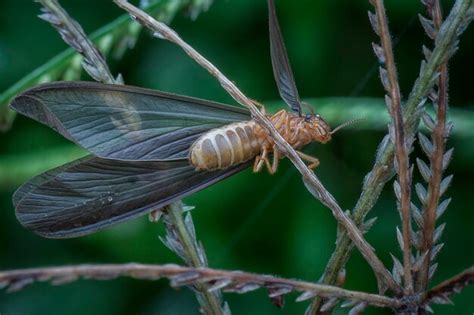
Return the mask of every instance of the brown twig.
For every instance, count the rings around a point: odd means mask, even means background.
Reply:
[[[403,122],[400,92],[397,75],[397,70],[395,64],[392,45],[383,0],[373,0],[372,3],[376,10],[375,21],[371,18],[372,24],[375,31],[379,36],[381,40],[381,47],[374,44],[374,50],[381,63],[386,65],[386,71],[382,66],[380,73],[383,85],[389,96],[386,100],[392,120],[394,131],[394,137],[395,149],[396,169],[401,192],[400,197],[400,208],[402,220],[402,227],[403,241],[402,248],[403,252],[404,278],[404,286],[407,294],[413,293],[412,269],[411,264],[411,248],[412,244],[411,235],[411,217],[410,210],[411,180],[408,151]]]
[[[267,118],[258,109],[252,101],[247,97],[236,87],[234,83],[227,78],[213,65],[189,45],[180,38],[178,34],[166,25],[153,19],[153,18],[124,0],[114,0],[115,3],[123,9],[129,12],[132,17],[145,26],[153,31],[156,36],[172,42],[179,46],[193,59],[215,77],[221,85],[236,101],[250,110],[253,118],[270,134],[280,152],[290,159],[295,166],[302,175],[305,185],[312,194],[330,209],[337,220],[347,231],[349,236],[365,258],[374,271],[379,282],[387,285],[390,289],[396,293],[400,293],[400,287],[394,280],[392,276],[375,253],[373,249],[363,237],[362,233],[350,218],[345,213],[315,175],[304,163],[296,153],[294,149],[286,142]]]
[[[440,76],[437,83],[438,90],[433,102],[437,103],[436,118],[436,124],[432,132],[431,137],[433,144],[433,150],[432,154],[428,156],[430,160],[430,176],[428,182],[427,198],[424,203],[423,212],[422,241],[421,240],[420,253],[426,253],[426,257],[423,262],[417,274],[416,288],[419,293],[426,290],[429,280],[429,271],[432,260],[432,251],[434,243],[434,233],[436,225],[437,215],[437,210],[441,195],[440,189],[443,176],[443,171],[447,166],[444,161],[444,157],[446,138],[446,118],[448,106],[448,67],[447,61],[439,67]],[[435,36],[442,25],[443,18],[440,4],[438,0],[434,0],[427,3],[427,10],[432,20],[434,28]]]
[[[293,291],[302,292],[296,301],[302,301],[318,295],[326,297],[336,297],[340,299],[354,301],[363,301],[370,305],[383,307],[398,308],[402,306],[402,301],[380,295],[348,290],[333,286],[315,284],[310,282],[281,278],[268,275],[261,275],[238,271],[228,271],[205,268],[193,268],[170,264],[164,265],[151,265],[131,263],[127,264],[85,265],[25,269],[0,272],[0,286],[10,291],[17,291],[35,282],[51,282],[56,285],[68,283],[79,279],[108,280],[123,276],[146,280],[156,280],[160,278],[170,278],[172,286],[180,286],[198,283],[210,284],[209,291],[220,289],[230,292],[244,293],[261,288],[267,288],[270,298],[284,295]]]
[[[449,279],[444,281],[433,288],[424,294],[422,299],[424,303],[438,303],[443,304],[450,303],[449,297],[455,293],[460,293],[463,289],[469,285],[474,284],[474,266],[467,269]]]

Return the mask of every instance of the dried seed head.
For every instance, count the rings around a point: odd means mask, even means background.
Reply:
[[[380,29],[378,21],[376,14],[372,13],[373,12],[368,11],[368,15],[370,23],[374,32],[379,36],[380,36]]]
[[[431,171],[429,166],[422,160],[418,158],[416,160],[419,171],[423,178],[426,182],[429,182],[431,175]]]
[[[426,60],[430,59],[432,54],[432,51],[424,45],[422,46],[423,52],[423,53],[425,57]]]
[[[301,302],[312,298],[316,296],[317,295],[316,292],[312,291],[305,291],[296,298],[296,302]]]
[[[374,217],[370,219],[365,221],[362,225],[361,228],[362,232],[365,233],[369,231],[372,226],[373,226],[377,219],[377,217]]]
[[[207,289],[208,292],[212,292],[220,290],[225,288],[232,283],[232,279],[225,278],[214,281],[214,284]]]
[[[379,73],[382,84],[386,92],[390,91],[391,87],[390,81],[388,77],[388,73],[386,69],[382,67],[379,67]]]
[[[399,182],[396,180],[394,180],[393,186],[395,195],[398,201],[399,200],[401,199],[401,188]]]
[[[421,183],[417,183],[415,186],[416,193],[418,197],[418,198],[422,204],[426,204],[427,200],[427,191],[423,185]]]
[[[333,309],[339,303],[339,299],[335,297],[334,298],[330,298],[325,301],[324,304],[320,307],[320,311],[323,312],[327,312]]]
[[[435,39],[437,33],[432,20],[426,18],[420,14],[419,13],[419,17],[421,24],[427,35],[430,39]]]
[[[418,137],[421,147],[426,155],[429,157],[431,157],[433,153],[434,149],[434,147],[432,143],[424,134],[420,133],[418,133]]]
[[[433,243],[437,243],[440,239],[444,230],[446,223],[442,223],[442,224],[438,226],[435,230],[433,234]]]
[[[244,284],[239,284],[235,286],[229,287],[226,289],[223,290],[228,291],[235,292],[241,294],[242,294],[256,290],[260,288],[262,286],[256,283],[242,283]]]
[[[403,250],[404,247],[404,243],[402,234],[400,230],[397,225],[396,230],[396,232],[397,240],[399,244],[399,247]]]
[[[349,311],[348,315],[358,315],[362,313],[365,309],[367,305],[365,302],[360,302]]]
[[[433,279],[432,278],[437,269],[438,265],[438,263],[435,263],[431,265],[429,269],[429,279]]]
[[[434,120],[431,116],[432,115],[428,114],[425,110],[422,115],[421,117],[424,124],[428,129],[429,131],[433,131],[434,129],[436,124]]]
[[[439,219],[444,213],[449,205],[451,201],[451,198],[448,198],[440,203],[437,208],[436,213],[436,219]]]
[[[394,255],[390,254],[392,258],[393,262],[392,274],[394,278],[395,281],[399,284],[401,284],[403,275],[404,273],[403,266],[401,263]]]
[[[380,64],[385,64],[385,59],[384,52],[381,46],[375,43],[372,43],[372,46],[375,54]]]
[[[439,243],[441,244],[438,244],[434,246],[433,247],[431,252],[431,256],[430,257],[431,261],[434,261],[438,254],[444,246],[444,243]]]
[[[443,159],[442,164],[443,171],[446,170],[452,158],[453,153],[454,149],[455,148],[451,148],[443,155]]]
[[[452,181],[453,177],[453,175],[449,175],[442,180],[440,184],[440,196],[444,194],[447,190]]]
[[[411,210],[413,218],[415,222],[420,229],[422,229],[424,224],[424,219],[422,214],[419,208],[413,203],[411,203]]]
[[[417,272],[420,270],[424,263],[428,255],[428,251],[426,251],[416,259],[412,267],[413,272]]]

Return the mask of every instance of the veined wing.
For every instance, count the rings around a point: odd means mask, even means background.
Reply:
[[[163,161],[187,158],[189,147],[201,134],[211,129],[234,122],[251,119],[247,110],[209,101],[150,90],[136,87],[85,82],[56,82],[38,86],[28,90],[15,98],[9,106],[16,111],[49,126],[70,140],[78,144],[98,157],[120,160]]]
[[[88,156],[44,173],[34,178],[20,187],[14,197],[17,218],[23,226],[42,236],[52,238],[62,238],[75,237],[92,233],[110,226],[139,216],[159,208],[209,186],[246,168],[249,164],[242,164],[228,169],[210,172],[197,172],[185,161],[154,162],[140,161],[141,162],[111,160]]]
[[[270,50],[274,76],[276,81],[279,92],[282,98],[288,105],[291,109],[299,114],[302,112],[301,103],[287,53],[278,21],[275,7],[274,0],[268,0],[269,20]]]

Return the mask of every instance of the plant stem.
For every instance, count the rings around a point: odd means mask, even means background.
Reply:
[[[129,12],[132,17],[145,26],[155,32],[156,36],[163,38],[176,44],[182,48],[187,54],[216,78],[224,89],[240,104],[247,107],[251,112],[253,119],[263,127],[271,136],[280,152],[290,159],[295,166],[302,175],[304,183],[310,192],[325,205],[330,208],[333,214],[340,224],[347,230],[349,235],[374,271],[379,282],[383,282],[394,292],[399,293],[400,289],[398,285],[394,280],[390,273],[376,255],[373,249],[364,238],[361,232],[354,223],[344,212],[337,203],[334,198],[324,187],[314,173],[310,170],[296,153],[294,149],[286,142],[273,125],[258,109],[255,105],[253,101],[248,98],[236,87],[234,83],[224,76],[216,67],[180,38],[178,34],[166,25],[157,21],[142,11],[125,1],[121,0],[113,0],[117,5]]]
[[[296,280],[288,279],[267,275],[262,275],[238,271],[229,271],[206,268],[193,268],[170,264],[164,265],[150,265],[134,263],[126,264],[85,265],[37,268],[6,271],[0,272],[0,285],[10,291],[17,291],[32,283],[49,281],[56,285],[68,283],[80,279],[109,280],[123,276],[152,281],[162,278],[170,278],[172,286],[179,286],[197,283],[204,283],[224,288],[225,291],[242,293],[261,288],[266,288],[274,291],[273,296],[286,294],[292,291],[307,293],[312,293],[326,297],[335,297],[348,300],[363,301],[370,305],[384,307],[397,308],[403,305],[402,301],[380,295],[348,290],[337,287]]]
[[[422,292],[426,290],[429,280],[429,269],[432,261],[431,254],[433,246],[437,215],[436,211],[440,200],[440,187],[443,176],[443,159],[445,150],[446,136],[445,127],[446,129],[446,118],[448,107],[448,66],[446,61],[439,68],[440,75],[438,82],[436,125],[432,132],[433,152],[429,157],[431,174],[428,185],[427,200],[423,210],[423,221],[421,253],[427,253],[424,261],[417,275],[417,279],[416,288],[418,292]],[[442,20],[442,16],[441,7],[439,1],[435,0],[432,3],[431,13],[430,11],[436,33],[441,28]]]
[[[449,303],[449,296],[455,293],[460,293],[466,286],[474,284],[474,266],[467,269],[449,279],[446,280],[431,289],[427,292],[423,294],[422,301],[426,303],[433,301],[437,298]]]
[[[400,208],[402,220],[403,248],[404,280],[404,285],[406,294],[413,294],[413,289],[411,255],[411,248],[412,244],[411,235],[411,215],[410,211],[411,189],[411,179],[409,167],[409,159],[402,115],[400,92],[397,75],[397,70],[395,64],[392,45],[383,0],[374,0],[373,5],[375,6],[379,32],[389,82],[388,91],[390,97],[389,104],[393,127],[394,127],[395,139],[392,138],[392,142],[395,142],[395,155],[398,168],[397,167],[398,178],[401,190]]]
[[[164,212],[164,219],[168,236],[168,238],[175,240],[166,244],[181,257],[188,266],[196,268],[203,268],[207,267],[207,262],[205,258],[204,249],[198,245],[194,231],[194,227],[191,218],[190,212],[185,223],[183,216],[184,209],[181,201],[177,201],[169,205]],[[221,314],[225,313],[219,290],[210,293],[208,290],[210,286],[205,283],[200,283],[196,282],[194,286],[198,301],[202,309],[204,314]],[[175,245],[180,244],[179,248]]]

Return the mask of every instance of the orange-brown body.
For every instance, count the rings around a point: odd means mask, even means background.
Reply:
[[[190,149],[189,162],[198,170],[210,170],[222,169],[251,160],[256,157],[253,171],[259,171],[265,163],[271,174],[277,170],[278,161],[281,157],[278,153],[272,139],[264,129],[253,120],[250,120],[227,125],[207,132],[194,142]],[[293,148],[298,149],[314,141],[325,143],[331,139],[331,130],[325,121],[317,115],[302,116],[282,110],[268,118],[282,136]],[[301,158],[311,162],[310,166],[315,167],[319,163],[317,159],[297,151]],[[273,151],[273,165],[269,163],[268,155]]]

